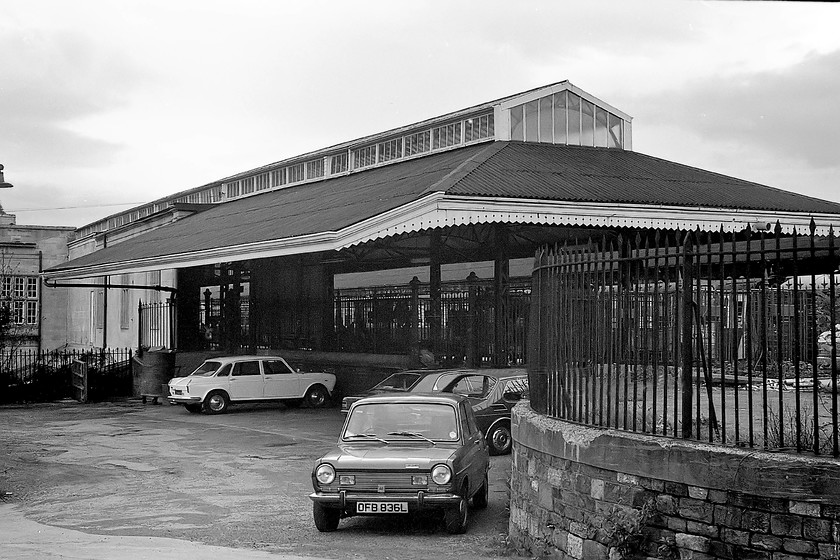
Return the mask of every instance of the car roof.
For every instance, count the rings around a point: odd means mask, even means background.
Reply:
[[[365,397],[355,402],[352,407],[362,404],[387,403],[403,403],[401,402],[416,403],[451,404],[457,405],[459,402],[468,400],[465,396],[456,394],[446,393],[389,393],[385,394]]]
[[[527,376],[527,370],[523,368],[453,368],[451,369],[414,369],[401,371],[391,375],[406,374],[417,374],[422,376],[448,374],[463,375],[487,375],[502,379],[512,377]]]
[[[235,356],[227,356],[209,357],[204,360],[206,361],[236,361],[255,360],[278,359],[283,359],[282,357],[274,355],[237,355]]]

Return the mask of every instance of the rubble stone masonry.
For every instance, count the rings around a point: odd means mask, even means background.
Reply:
[[[526,400],[514,409],[513,424],[515,443],[512,460],[510,535],[519,552],[539,558],[587,560],[628,558],[737,559],[788,560],[802,558],[840,559],[840,461],[732,448],[586,426],[550,419],[533,412]]]

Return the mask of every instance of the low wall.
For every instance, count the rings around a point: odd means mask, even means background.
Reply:
[[[513,410],[514,449],[512,459],[510,538],[519,551],[538,557],[594,560],[602,558],[765,559],[823,558],[840,559],[840,461],[709,445],[681,440],[583,426],[547,418],[532,411],[526,400]]]

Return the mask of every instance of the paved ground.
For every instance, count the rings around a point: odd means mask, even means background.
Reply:
[[[310,472],[314,459],[334,442],[343,418],[337,409],[287,409],[280,404],[232,408],[229,414],[219,416],[193,415],[178,406],[143,404],[137,399],[123,402],[86,405],[70,402],[0,408],[0,497],[9,492],[0,503],[0,542],[9,543],[9,548],[0,548],[0,558],[41,558],[51,545],[60,558],[108,558],[106,551],[135,551],[138,557],[176,558],[203,553],[231,558],[273,558],[277,555],[330,558],[471,559],[509,554],[506,544],[509,457],[492,458],[490,508],[475,513],[467,535],[453,536],[412,519],[354,518],[342,521],[337,533],[318,533],[311,520]],[[194,548],[202,545],[237,549],[233,551]]]

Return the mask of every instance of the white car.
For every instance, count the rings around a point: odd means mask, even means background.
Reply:
[[[336,377],[329,373],[308,373],[295,370],[280,356],[254,356],[213,357],[205,361],[187,377],[175,377],[169,383],[169,403],[174,404],[183,404],[189,412],[197,413],[203,411],[212,414],[225,412],[230,404],[263,401],[280,401],[289,406],[296,407],[303,403],[311,407],[326,406],[335,387]]]

